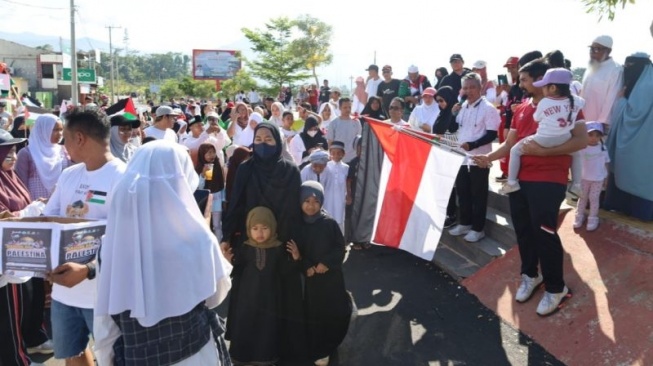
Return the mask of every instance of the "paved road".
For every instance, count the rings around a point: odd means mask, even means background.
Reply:
[[[489,365],[493,366],[510,365],[563,365],[527,337],[505,324],[454,280],[434,265],[404,252],[376,246],[368,250],[350,252],[344,267],[347,285],[353,296],[358,308],[358,315],[350,327],[349,333],[330,365],[355,366],[375,365],[382,366]],[[47,366],[64,365],[49,358]]]

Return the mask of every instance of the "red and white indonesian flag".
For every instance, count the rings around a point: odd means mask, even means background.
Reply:
[[[379,194],[372,237],[373,243],[401,249],[427,260],[432,260],[441,236],[446,215],[446,210],[455,179],[463,160],[464,156],[446,150],[429,140],[436,136],[420,132],[401,130],[409,127],[397,127],[388,123],[367,118],[384,151],[384,157],[379,187]]]

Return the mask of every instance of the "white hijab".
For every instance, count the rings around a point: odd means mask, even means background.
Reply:
[[[131,142],[123,143],[120,136],[119,126],[112,126],[110,130],[110,148],[113,155],[121,160],[126,163],[130,160],[136,150],[136,146],[132,145]]]
[[[152,326],[164,319],[185,314],[206,299],[208,308],[213,308],[223,301],[231,287],[229,275],[232,267],[222,255],[216,239],[200,211],[193,195],[200,181],[186,148],[178,144],[163,140],[157,140],[144,145],[138,149],[128,164],[126,171],[111,193],[112,197],[108,215],[106,231],[100,254],[101,262],[95,316],[115,315],[130,310],[132,316],[144,327]]]
[[[282,117],[285,110],[285,108],[281,102],[274,102],[271,106],[276,106],[279,110],[279,117],[275,117],[273,114],[268,121],[280,127],[283,125],[283,121]]]
[[[56,123],[60,121],[58,117],[52,114],[41,114],[36,120],[32,129],[28,140],[29,142],[28,149],[30,153],[41,181],[49,194],[53,191],[57,181],[62,171],[64,155],[62,153],[62,146],[51,142],[52,131]]]

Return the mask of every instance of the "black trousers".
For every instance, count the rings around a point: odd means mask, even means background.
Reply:
[[[29,366],[31,362],[27,353],[27,348],[37,346],[47,341],[47,336],[43,327],[43,319],[45,299],[45,292],[42,278],[33,278],[25,283],[19,284],[8,284],[0,289],[0,341],[0,366]]]
[[[456,195],[456,190],[455,185],[450,195],[450,196],[446,212],[447,217],[457,217],[457,208]]]
[[[535,278],[538,273],[538,263],[541,268],[546,291],[552,293],[559,293],[563,291],[565,285],[563,277],[563,250],[560,238],[557,233],[559,212],[560,206],[565,197],[566,187],[561,184],[545,182],[530,182],[520,181],[520,190],[509,194],[512,220],[517,238],[521,260],[521,273]]]
[[[473,230],[478,232],[483,231],[486,219],[489,185],[489,169],[480,168],[476,166],[471,166],[463,165],[460,169],[456,179],[456,190],[458,198],[460,214],[459,221],[459,225],[471,225]]]

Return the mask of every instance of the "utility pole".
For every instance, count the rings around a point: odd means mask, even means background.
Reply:
[[[377,65],[376,64],[376,51],[374,51],[374,60],[373,64]]]
[[[114,57],[112,45],[112,30],[115,29],[119,29],[123,27],[115,26],[104,26],[109,30],[110,52],[110,88],[111,100],[111,104],[115,103],[114,96]]]
[[[78,98],[79,92],[78,85],[77,56],[76,49],[75,26],[75,9],[74,0],[70,0],[70,11],[71,33],[71,98],[73,106],[77,107],[78,103]]]

